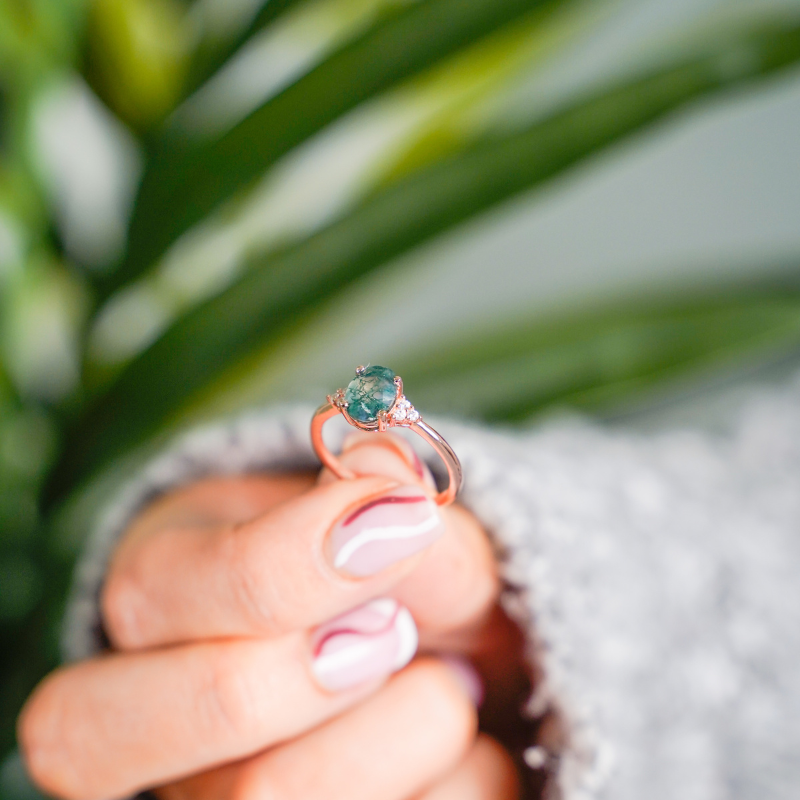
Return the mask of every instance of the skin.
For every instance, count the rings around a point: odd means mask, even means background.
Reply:
[[[486,689],[485,717],[506,718],[528,683],[522,664],[520,634],[498,608],[499,583],[495,559],[487,538],[477,521],[458,505],[442,509],[446,533],[429,548],[370,577],[354,578],[334,570],[324,544],[335,521],[370,499],[397,486],[420,486],[433,495],[433,482],[406,444],[393,436],[357,436],[348,441],[342,459],[360,477],[342,482],[329,475],[263,475],[203,480],[158,500],[133,522],[114,554],[100,603],[114,652],[54,671],[35,690],[19,717],[18,738],[29,773],[44,792],[70,800],[122,797],[152,786],[163,800],[295,800],[319,796],[331,800],[515,800],[520,793],[513,763],[497,742],[477,732],[477,713],[456,672],[435,656],[454,653],[466,656],[480,669]],[[374,597],[393,597],[410,610],[420,631],[420,655],[400,673],[339,692],[327,692],[316,683],[310,668],[309,631],[315,626]]]

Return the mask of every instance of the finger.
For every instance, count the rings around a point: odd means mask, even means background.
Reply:
[[[208,528],[217,526],[242,524],[262,515],[276,506],[301,494],[313,486],[316,481],[311,473],[279,473],[209,477],[179,488],[157,499],[140,513],[132,527],[126,534],[126,538],[147,536],[170,527],[192,528]]]
[[[432,545],[412,571],[397,582],[391,594],[409,608],[420,628],[427,646],[435,646],[448,641],[454,632],[478,629],[484,622],[497,600],[500,592],[500,583],[496,559],[490,543],[482,527],[472,515],[458,506],[452,506],[441,511],[446,525],[444,535]]]
[[[256,519],[239,525],[135,530],[122,541],[112,562],[101,599],[106,630],[113,644],[122,649],[133,649],[206,638],[229,636],[273,636],[314,625],[383,593],[414,568],[423,550],[442,535],[444,527],[437,505],[416,485],[401,486],[387,478],[375,476],[318,486],[275,507]]]
[[[451,649],[456,642],[451,633],[474,631],[473,641],[478,641],[477,633],[486,620],[498,597],[500,586],[495,556],[487,535],[474,516],[457,505],[440,509],[445,525],[444,535],[430,547],[411,573],[400,581],[391,594],[410,610],[418,625],[424,644],[429,647],[447,646]],[[391,434],[360,434],[347,439],[341,459],[342,463],[359,475],[381,474],[405,484],[415,483],[426,488],[430,487],[430,473],[421,467],[413,450],[406,442]],[[319,481],[328,482],[335,478],[324,470]]]
[[[374,691],[389,673],[404,666],[415,653],[416,633],[412,617],[393,600],[375,601],[326,624],[309,637],[298,633],[275,640],[240,640],[189,645],[154,652],[111,655],[57,671],[44,681],[28,702],[19,721],[19,739],[30,775],[49,793],[68,798],[116,797],[253,753],[312,728]]]
[[[418,796],[415,800],[517,800],[520,796],[519,779],[512,759],[501,745],[485,734],[480,734],[466,757],[454,770],[438,783]]]
[[[440,510],[446,526],[444,535],[429,548],[414,570],[391,590],[391,595],[410,610],[419,628],[421,651],[432,653],[459,653],[468,656],[484,676],[487,689],[484,713],[493,719],[505,713],[528,695],[530,681],[524,659],[525,642],[520,630],[500,609],[497,602],[500,589],[496,558],[487,535],[474,517],[457,504]],[[341,460],[358,475],[380,472],[406,483],[415,480],[423,482],[415,468],[409,445],[391,434],[361,434],[347,440]]]
[[[423,659],[395,676],[379,693],[349,712],[300,738],[243,763],[232,765],[158,791],[163,800],[220,800],[234,798],[238,800],[306,800],[311,797],[332,800],[405,800],[452,770],[469,749],[474,737],[477,722],[475,709],[457,674],[440,662]]]
[[[340,458],[343,464],[358,475],[382,475],[393,478],[400,483],[411,483],[418,482],[433,493],[437,491],[436,483],[429,469],[421,460],[412,446],[396,434],[375,435],[371,433],[359,432],[352,434],[345,439]],[[319,474],[319,482],[323,485],[340,479],[327,468],[324,468]],[[351,457],[354,450],[360,451],[355,458]]]

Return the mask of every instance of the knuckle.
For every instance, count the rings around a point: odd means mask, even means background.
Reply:
[[[255,565],[263,563],[260,555],[253,546],[253,539],[246,524],[241,526],[232,526],[221,536],[221,546],[222,552],[221,563],[225,564],[227,576],[236,604],[256,628],[265,632],[271,632],[276,628],[276,622],[269,599],[270,571],[258,569]]]
[[[314,578],[303,577],[299,570],[279,569],[273,566],[273,559],[268,556],[270,536],[270,530],[265,528],[262,520],[256,524],[246,523],[231,527],[224,532],[220,539],[221,552],[218,560],[225,565],[226,579],[237,608],[248,622],[247,629],[269,635],[284,634],[297,629],[303,622],[305,615],[305,600],[314,589]],[[294,591],[286,592],[288,582]]]
[[[112,571],[102,590],[100,602],[105,631],[115,646],[129,650],[145,644],[144,629],[144,619],[146,611],[147,597],[146,589],[133,573],[127,571]]]
[[[209,733],[215,738],[219,738],[220,726],[225,734],[237,740],[248,740],[257,729],[259,718],[258,711],[261,707],[256,686],[241,665],[227,655],[218,657],[210,666],[206,687],[202,694],[206,699],[208,713],[205,715],[209,728]]]

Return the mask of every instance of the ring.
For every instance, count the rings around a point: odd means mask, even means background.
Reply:
[[[462,484],[462,470],[460,462],[454,451],[442,436],[423,421],[420,414],[403,394],[403,380],[390,369],[380,366],[358,367],[354,378],[345,389],[338,389],[334,395],[328,395],[326,401],[313,415],[311,425],[311,439],[315,451],[322,463],[341,479],[352,479],[358,476],[347,468],[327,449],[322,436],[322,428],[326,420],[340,413],[349,424],[363,431],[384,432],[393,427],[409,428],[426,440],[437,452],[445,464],[449,479],[447,487],[438,493],[434,501],[440,506],[449,505],[455,498]]]

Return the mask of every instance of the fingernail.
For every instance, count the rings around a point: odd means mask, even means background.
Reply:
[[[448,655],[441,658],[451,669],[464,690],[476,708],[480,708],[484,699],[484,686],[483,681],[480,675],[473,665],[467,660],[460,656]]]
[[[417,628],[409,611],[393,599],[381,598],[354,609],[318,627],[312,635],[313,672],[319,684],[329,691],[340,691],[379,677],[388,675],[404,667],[416,653],[418,638]]]
[[[442,535],[444,527],[436,504],[418,488],[409,486],[399,488],[367,502],[356,510],[351,512],[335,526],[329,538],[331,558],[335,567],[351,575],[361,577],[372,575],[405,558],[427,547]]]

